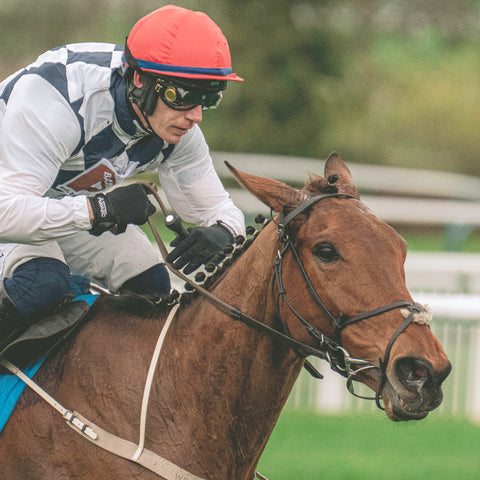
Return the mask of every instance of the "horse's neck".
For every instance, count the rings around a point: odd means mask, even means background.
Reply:
[[[177,377],[185,379],[185,395],[189,397],[181,415],[192,416],[187,411],[192,408],[198,418],[183,419],[183,423],[191,442],[206,447],[197,451],[199,463],[209,478],[245,479],[250,476],[262,452],[301,368],[301,362],[289,348],[238,321],[234,321],[206,301],[193,303],[180,314],[175,330],[176,341],[175,348],[183,353],[182,361],[171,362],[171,368],[175,369]],[[214,293],[220,298],[253,317],[270,325],[274,323],[275,309],[271,293],[272,263],[275,256],[272,232],[264,231],[251,247],[241,256],[215,288]],[[181,436],[183,442],[188,440]]]

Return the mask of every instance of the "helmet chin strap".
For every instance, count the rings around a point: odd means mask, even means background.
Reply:
[[[134,109],[132,109],[141,128],[146,132],[151,135],[156,135],[156,134],[148,119],[148,117],[145,112],[142,111],[138,112]],[[146,127],[144,123],[148,124],[147,125]]]

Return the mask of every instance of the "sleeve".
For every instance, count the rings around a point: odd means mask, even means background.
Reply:
[[[173,153],[159,168],[159,179],[169,203],[183,220],[201,226],[210,226],[220,219],[232,228],[237,235],[245,235],[245,222],[243,213],[237,208],[224,188],[214,169],[208,146],[200,129],[197,125],[190,130],[176,147]]]
[[[51,199],[42,197],[54,181],[62,164],[71,154],[80,140],[81,131],[79,123],[67,100],[51,85],[38,75],[29,74],[21,78],[16,84],[10,96],[0,130],[0,220],[0,242],[15,243],[43,244],[55,238],[90,228],[87,200],[84,196]]]

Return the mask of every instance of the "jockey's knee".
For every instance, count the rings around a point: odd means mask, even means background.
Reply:
[[[169,294],[171,287],[169,275],[167,270],[165,264],[161,263],[162,264],[157,264],[132,278],[126,281],[122,286],[120,290],[121,292],[130,291],[136,293],[154,297],[155,298]]]
[[[70,271],[67,265],[61,261],[57,259],[46,257],[39,257],[31,260],[18,266],[10,277],[4,280],[4,288],[10,299],[18,310],[20,314],[27,318],[49,309],[61,301],[69,291],[70,281]]]

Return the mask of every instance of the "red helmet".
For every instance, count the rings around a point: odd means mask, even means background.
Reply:
[[[244,81],[232,72],[230,52],[227,41],[219,27],[204,13],[197,12],[172,5],[168,5],[154,11],[141,19],[134,25],[127,39],[124,52],[124,62],[147,73],[158,74],[176,77],[199,79]]]

